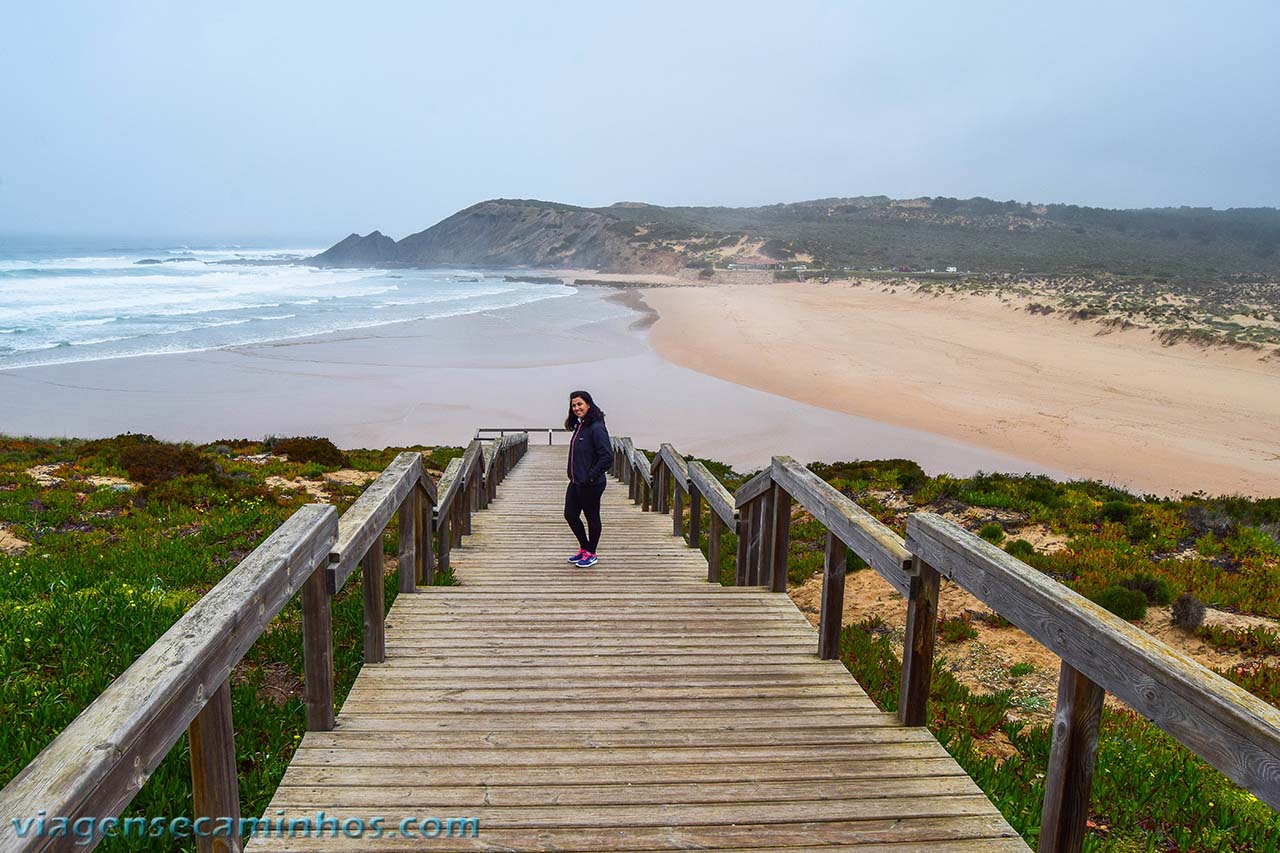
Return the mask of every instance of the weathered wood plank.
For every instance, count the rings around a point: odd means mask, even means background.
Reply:
[[[1105,691],[1065,661],[1061,665],[1051,751],[1045,777],[1045,788],[1038,853],[1077,853],[1082,850],[1087,830],[1092,779],[1096,762],[1096,755]]]
[[[719,585],[721,568],[724,524],[719,515],[713,511],[710,515],[710,526],[708,540],[707,581]]]
[[[471,534],[464,536],[456,498],[450,533],[458,587],[401,597],[387,617],[388,662],[359,673],[334,731],[305,737],[270,808],[293,812],[430,813],[446,806],[481,817],[480,838],[447,842],[454,849],[497,845],[508,849],[643,850],[690,848],[846,848],[865,843],[893,849],[1027,849],[924,727],[902,727],[894,715],[879,711],[839,663],[815,657],[817,633],[789,599],[760,590],[706,584],[713,570],[697,551],[670,540],[679,523],[639,511],[633,499],[678,512],[686,483],[692,511],[713,493],[693,482],[697,465],[680,472],[671,448],[640,470],[628,439],[613,444],[636,489],[630,494],[608,489],[602,506],[607,542],[599,571],[587,572],[563,564],[567,533],[560,518],[563,448],[536,448],[513,470],[494,505],[474,517]],[[769,583],[785,570],[787,499],[781,493],[766,516],[762,500],[741,516],[756,529],[742,544],[755,551],[755,581]],[[343,849],[343,840],[283,840],[299,849]],[[712,508],[712,539],[723,532],[725,520]],[[250,849],[292,849],[261,838]],[[739,523],[735,500],[725,497],[731,521]],[[651,474],[647,499],[640,474]]]
[[[718,516],[725,525],[732,528],[736,517],[734,498],[701,462],[695,460],[688,463],[688,477],[690,482],[697,487],[701,495],[705,498],[712,513]]]
[[[416,500],[417,492],[412,490],[405,495],[398,511],[398,589],[400,593],[413,593],[416,589],[416,517],[417,513]]]
[[[848,548],[833,532],[829,531],[826,536],[819,627],[819,658],[826,660],[835,660],[840,658],[840,636],[842,631],[845,579],[847,567]]]
[[[773,457],[771,471],[773,477],[788,494],[816,519],[848,545],[852,551],[871,566],[903,595],[907,595],[911,570],[911,555],[900,537],[836,489],[787,456]]]
[[[395,513],[416,484],[421,484],[425,480],[429,488],[428,494],[433,494],[435,489],[423,467],[421,453],[406,452],[397,455],[390,465],[372,482],[342,516],[338,523],[338,538],[329,557],[327,588],[331,595],[341,589],[374,539],[380,537]]]
[[[908,519],[908,548],[1107,691],[1155,723],[1227,776],[1275,808],[1280,808],[1280,711],[1089,600],[938,515],[917,512]]]
[[[766,467],[740,486],[734,494],[734,506],[740,509],[767,492],[772,486],[772,468]]]
[[[449,462],[441,476],[438,486],[439,496],[436,506],[436,513],[442,517],[452,511],[457,493],[463,484],[462,471],[463,461],[460,457],[456,457]]]
[[[206,818],[216,822],[219,818],[230,818],[234,826],[239,826],[240,806],[230,689],[229,679],[218,687],[188,728],[193,794],[194,818]],[[243,848],[238,833],[222,836],[197,838],[197,849],[203,853],[237,853]]]
[[[380,537],[372,543],[361,562],[363,603],[363,625],[364,659],[366,663],[382,663],[386,656],[386,645],[383,541]]]
[[[916,557],[908,595],[907,618],[900,683],[899,712],[904,725],[922,726],[928,723],[927,707],[929,698],[934,659],[940,588],[940,576],[934,569]]]
[[[675,486],[687,493],[688,489],[689,477],[688,463],[675,449],[670,443],[661,444],[659,455],[655,461],[659,460],[666,465],[668,470],[672,475]]]
[[[785,594],[787,586],[787,566],[790,538],[791,506],[791,496],[775,482],[769,500],[769,515],[768,524],[772,532],[768,543],[769,548],[768,563],[770,570],[768,581],[772,592]]]
[[[334,728],[335,710],[332,613],[324,572],[313,572],[303,585],[302,596],[302,626],[304,661],[304,695],[308,730],[325,731]]]

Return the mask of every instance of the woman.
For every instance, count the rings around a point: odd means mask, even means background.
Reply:
[[[580,545],[580,550],[567,561],[583,568],[594,565],[597,561],[596,551],[601,532],[600,502],[606,483],[606,476],[612,465],[612,446],[604,421],[604,412],[599,409],[588,392],[579,390],[571,393],[565,428],[574,430],[569,446],[568,469],[569,482],[566,493],[564,516]],[[581,519],[580,515],[586,516],[586,529]]]

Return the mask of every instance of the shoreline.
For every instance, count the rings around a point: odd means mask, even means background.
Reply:
[[[745,471],[766,464],[773,454],[789,454],[801,460],[910,457],[929,471],[968,474],[978,470],[1061,472],[963,442],[807,405],[684,368],[661,357],[648,343],[646,325],[658,317],[637,289],[579,286],[577,295],[452,317],[404,322],[344,333],[172,355],[153,355],[0,371],[0,390],[8,403],[0,417],[0,432],[12,435],[93,438],[134,431],[172,440],[200,442],[271,435],[325,435],[344,448],[422,444],[465,444],[478,426],[558,424],[564,417],[564,394],[576,387],[593,388],[617,435],[630,435],[641,448],[670,442],[685,453],[718,459]]]
[[[1075,476],[1115,483],[1128,489],[1169,495],[1199,491],[1257,496],[1280,495],[1280,457],[1273,440],[1280,417],[1280,371],[1251,355],[1153,343],[1145,330],[1112,330],[1056,317],[1032,317],[989,297],[896,293],[845,284],[789,283],[758,287],[647,289],[641,295],[661,316],[650,330],[649,343],[667,359],[700,372],[796,400],[1005,452]]]

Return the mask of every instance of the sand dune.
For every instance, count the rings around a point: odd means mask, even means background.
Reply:
[[[1108,333],[1096,324],[1027,315],[988,298],[924,296],[837,283],[647,289],[644,299],[662,315],[650,333],[650,344],[667,359],[707,374],[825,408],[927,431],[1081,476],[1101,479],[1143,491],[1237,493],[1259,496],[1280,494],[1280,364],[1259,362],[1256,354],[1159,345],[1145,329]]]

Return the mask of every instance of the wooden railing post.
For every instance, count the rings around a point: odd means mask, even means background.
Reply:
[[[928,704],[935,649],[940,580],[939,572],[917,557],[913,557],[913,573],[909,581],[908,604],[899,699],[899,716],[903,724],[909,726],[925,726],[928,720]]]
[[[768,489],[755,500],[754,526],[757,533],[753,536],[753,571],[750,586],[770,585],[773,534],[772,515],[772,489]]]
[[[398,572],[399,584],[398,588],[400,593],[413,593],[416,589],[416,537],[415,504],[416,490],[411,490],[401,503],[398,515]]]
[[[431,529],[433,514],[430,496],[424,489],[419,488],[415,527],[415,543],[418,553],[419,580],[423,585],[430,586],[435,584],[436,561],[434,551],[434,537]]]
[[[304,645],[304,690],[308,731],[328,731],[334,728],[334,679],[332,637],[332,617],[324,572],[317,570],[312,572],[304,584],[302,592],[302,629]]]
[[[752,507],[749,505],[739,508],[736,530],[737,538],[737,547],[735,573],[735,585],[740,587],[748,585],[750,569],[750,554],[749,541],[752,534],[751,523]]]
[[[465,533],[464,524],[466,523],[464,502],[464,494],[460,493],[454,499],[452,510],[453,518],[451,523],[452,539],[452,545],[458,548],[461,544],[462,538]]]
[[[1063,660],[1061,664],[1051,750],[1045,780],[1045,791],[1038,848],[1038,853],[1077,853],[1082,850],[1088,816],[1092,781],[1095,768],[1101,713],[1105,697],[1105,690]]]
[[[768,561],[770,568],[769,582],[772,592],[786,592],[787,582],[787,560],[789,548],[789,534],[792,498],[779,484],[775,483],[771,489],[769,526],[771,530],[770,540],[771,550]]]
[[[366,663],[380,663],[385,661],[385,619],[383,542],[380,536],[371,545],[361,561],[362,585],[364,609],[363,617],[364,637],[364,659]]]
[[[642,511],[647,512],[651,510],[653,498],[651,484],[642,480],[641,482],[642,488]]]
[[[461,503],[462,515],[460,531],[462,535],[470,535],[472,531],[472,504],[473,498],[472,491],[474,478],[472,472],[464,472],[462,490],[457,499]]]
[[[435,531],[438,557],[437,564],[442,571],[447,571],[450,567],[450,555],[452,535],[449,529],[449,512],[441,514],[437,508],[433,513],[434,521],[433,527]]]
[[[724,524],[718,513],[713,510],[710,514],[710,525],[708,537],[708,582],[715,583],[720,583],[722,538],[724,530]]]
[[[689,522],[688,526],[690,546],[695,549],[701,549],[701,521],[702,503],[701,492],[690,480],[689,487]]]
[[[672,535],[683,538],[684,532],[684,524],[683,501],[684,493],[679,484],[672,477],[673,489],[672,520]]]
[[[840,655],[840,637],[842,626],[845,580],[849,548],[833,533],[828,531],[826,537],[819,628],[819,658],[826,660],[838,659]]]
[[[243,848],[239,832],[240,808],[231,700],[230,682],[227,678],[216,690],[188,727],[193,793],[194,818],[208,818],[215,827],[219,818],[230,818],[233,828],[229,836],[197,837],[196,849],[203,853],[239,853]]]

